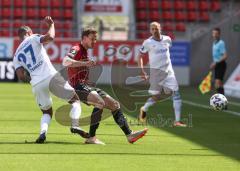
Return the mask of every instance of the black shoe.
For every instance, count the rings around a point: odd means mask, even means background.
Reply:
[[[83,138],[90,138],[90,137],[89,133],[85,132],[85,131],[78,127],[74,127],[70,128],[71,133],[78,134],[79,135]]]
[[[46,137],[45,133],[44,133],[40,134],[40,135],[36,141],[35,143],[39,144],[43,144],[45,142],[46,138]]]

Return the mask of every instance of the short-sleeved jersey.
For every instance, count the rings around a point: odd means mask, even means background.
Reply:
[[[75,86],[79,83],[84,83],[88,81],[89,75],[89,68],[87,67],[68,67],[68,78],[69,82],[72,87],[77,87]],[[78,44],[77,44],[72,47],[67,55],[68,56],[73,59],[77,61],[86,61],[88,58],[88,54],[86,49],[80,43]]]
[[[142,46],[140,49],[140,53],[148,53],[149,58],[149,62],[150,68],[159,69],[168,72],[166,71],[173,70],[170,58],[170,53],[169,48],[170,48],[172,44],[171,39],[169,36],[161,35],[161,39],[158,41],[154,39],[151,37],[147,39],[143,42]]]
[[[43,45],[40,41],[41,35],[35,34],[34,34],[24,39],[24,40],[19,46],[16,51],[13,60],[15,70],[16,70],[20,67],[22,67],[27,70],[30,74],[31,80],[30,82],[32,86],[33,86],[45,79],[56,74],[57,72],[51,63],[51,62]]]
[[[226,51],[225,44],[223,40],[219,40],[219,41],[216,42],[216,41],[213,43],[212,50],[213,61],[215,62],[219,62]]]

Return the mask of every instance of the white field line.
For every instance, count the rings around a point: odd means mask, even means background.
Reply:
[[[189,105],[198,107],[207,109],[211,109],[211,107],[210,106],[197,103],[191,101],[183,100],[182,101],[182,102]],[[240,113],[235,111],[228,110],[225,110],[221,112],[232,114],[233,115],[240,116]]]
[[[236,102],[229,101],[228,103],[232,105],[239,106],[240,106],[240,103]]]

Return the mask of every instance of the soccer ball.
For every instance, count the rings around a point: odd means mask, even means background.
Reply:
[[[214,94],[210,99],[210,106],[215,110],[220,111],[226,109],[227,109],[228,100],[227,99],[224,95],[220,94]]]

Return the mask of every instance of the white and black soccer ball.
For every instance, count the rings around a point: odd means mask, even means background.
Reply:
[[[220,111],[226,109],[227,109],[228,100],[227,99],[224,95],[220,94],[214,94],[210,99],[210,106],[215,110]]]

